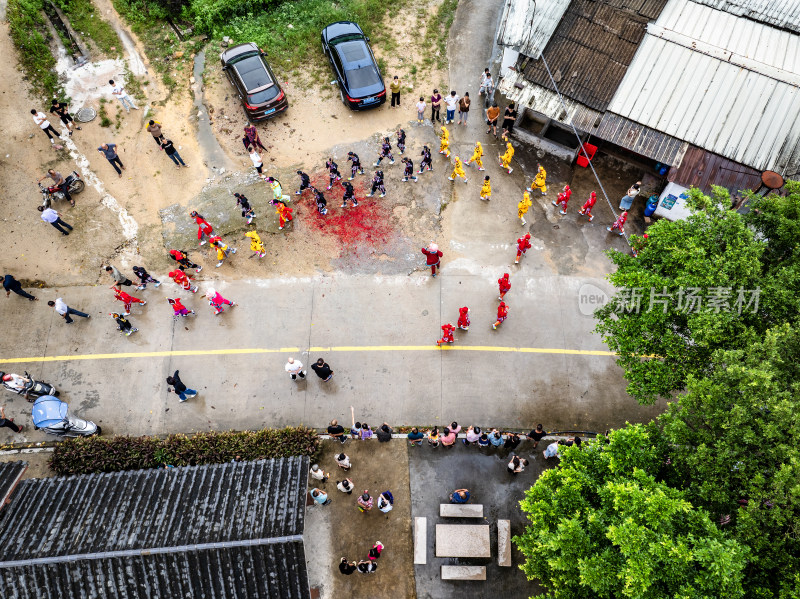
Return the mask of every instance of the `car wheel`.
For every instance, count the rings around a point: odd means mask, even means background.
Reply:
[[[342,103],[346,106],[348,106],[347,101],[346,103],[345,98],[342,90],[340,86],[339,90],[340,92],[340,96]]]

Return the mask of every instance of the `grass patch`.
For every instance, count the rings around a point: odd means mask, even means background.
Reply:
[[[103,19],[91,0],[54,0],[54,2],[67,16],[74,30],[78,32],[85,40],[92,43],[105,55],[114,58],[122,57],[122,47],[120,39],[111,25]]]
[[[106,128],[110,127],[112,123],[109,117],[106,106],[107,102],[106,98],[101,97],[99,100],[98,117],[100,117],[100,121],[99,123],[101,127]]]
[[[439,69],[447,68],[447,57],[446,46],[449,32],[455,16],[458,0],[444,0],[436,12],[429,17],[422,45],[424,51],[423,66],[429,68],[435,65]]]
[[[60,86],[57,75],[54,70],[56,62],[49,48],[50,35],[46,27],[42,11],[42,0],[8,0],[6,15],[12,40],[17,49],[19,60],[27,80],[37,95],[49,99],[57,94]]]

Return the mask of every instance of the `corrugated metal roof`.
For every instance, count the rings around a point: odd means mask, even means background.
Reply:
[[[602,113],[592,109],[585,105],[564,96],[564,103],[566,107],[566,115],[557,94],[553,91],[537,84],[529,82],[521,73],[509,70],[506,76],[502,79],[498,89],[503,96],[510,100],[515,102],[521,107],[525,107],[551,118],[565,123],[571,120],[578,129],[592,133],[596,130],[595,123],[599,123]],[[521,89],[516,85],[521,84]]]
[[[710,193],[712,184],[721,186],[736,194],[744,190],[756,190],[761,184],[761,173],[756,170],[729,160],[723,157],[691,145],[687,150],[679,167],[672,167],[667,176],[668,180],[687,187],[693,186],[699,188],[705,193]]]
[[[758,170],[774,170],[780,173],[797,171],[800,160],[800,92],[793,79],[800,76],[800,45],[795,36],[755,22],[738,18],[688,0],[671,0],[655,26],[650,28],[614,97],[608,106],[608,110],[640,124]]]
[[[231,582],[242,581],[243,588],[258,587],[249,597],[291,599],[307,597],[309,593],[302,539],[309,458],[297,458],[67,477],[22,481],[3,515],[15,525],[0,529],[0,597],[12,597],[18,586],[29,590],[31,598],[50,596],[48,589],[59,589],[58,597],[85,598],[98,596],[97,588],[104,588],[108,597],[241,597],[241,589],[229,587]]]
[[[543,54],[550,68],[562,94],[599,111],[605,110],[644,36],[649,18],[636,12],[644,8],[651,10],[657,5],[641,0],[573,0],[555,31]],[[529,80],[546,88],[551,88],[551,81],[541,60],[527,62],[524,68],[525,75]],[[662,7],[667,0],[659,0]]]
[[[672,165],[680,163],[688,144],[678,139],[649,128],[614,113],[606,112],[603,116],[600,124],[595,133],[599,138],[610,142],[667,165]]]
[[[796,0],[695,0],[699,3],[735,15],[796,32],[800,32],[800,3]]]
[[[19,461],[12,462],[0,463],[0,510],[4,508],[5,501],[20,480],[27,468],[27,462]]]
[[[552,0],[540,1],[535,6],[533,0],[506,0],[498,31],[497,41],[499,45],[508,47],[530,57],[538,59],[553,34],[569,4],[571,0]]]

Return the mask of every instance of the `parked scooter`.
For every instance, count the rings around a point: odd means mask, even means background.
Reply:
[[[40,183],[38,184],[42,195],[42,205],[45,209],[50,208],[53,201],[61,201],[65,199],[64,193],[59,186],[51,186],[45,187]],[[78,194],[84,190],[85,184],[76,171],[72,171],[65,179],[70,194]]]
[[[32,413],[34,428],[59,437],[87,437],[101,434],[101,428],[93,422],[69,415],[68,404],[53,396],[46,395],[37,399],[34,403]]]
[[[28,402],[33,403],[37,397],[48,395],[57,396],[61,393],[54,386],[34,379],[33,379],[26,370],[24,377],[16,374],[0,372],[0,377],[3,387],[13,392],[23,396]]]

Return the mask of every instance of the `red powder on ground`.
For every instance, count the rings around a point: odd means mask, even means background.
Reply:
[[[345,191],[340,182],[335,182],[330,190],[326,190],[329,180],[327,171],[311,175],[311,184],[323,193],[327,202],[328,215],[319,214],[312,192],[305,190],[298,203],[304,207],[302,221],[314,230],[338,240],[343,250],[366,245],[377,247],[387,244],[396,235],[391,223],[391,208],[386,198],[380,198],[378,193],[372,198],[365,196],[371,188],[371,178],[367,175],[358,175],[352,182],[356,199],[359,205],[355,208],[350,201],[347,208],[340,208]],[[345,180],[349,174],[349,170],[340,168]]]

